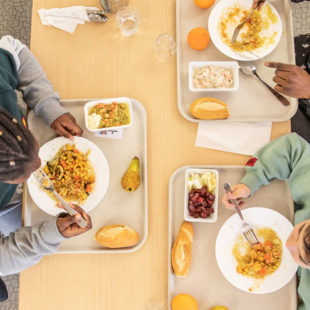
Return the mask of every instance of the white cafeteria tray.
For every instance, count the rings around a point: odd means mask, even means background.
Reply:
[[[228,181],[232,185],[238,183],[244,174],[244,166],[183,166],[176,170],[171,176],[169,186],[169,207],[168,264],[168,304],[171,305],[171,299],[176,295],[182,293],[186,293],[195,297],[199,305],[199,309],[209,309],[213,306],[219,305],[223,305],[227,307],[231,310],[272,310],[276,309],[287,310],[297,310],[296,276],[285,286],[281,289],[273,293],[260,295],[247,293],[236,288],[225,279],[220,270],[217,264],[215,256],[215,244],[217,235],[219,230],[223,224],[234,212],[227,209],[219,202],[218,219],[216,223],[193,223],[194,229],[194,240],[192,246],[192,260],[190,272],[187,277],[175,277],[172,270],[171,263],[171,251],[174,239],[175,239],[181,223],[184,219],[183,211],[184,201],[184,194],[185,170],[189,168],[196,168],[201,169],[206,168],[219,170],[219,198],[220,202],[224,193],[223,188],[223,184]],[[247,201],[247,206],[258,206],[270,208],[277,211],[292,221],[294,212],[292,200],[288,186],[284,181],[275,180],[270,184],[262,188],[249,199]]]
[[[57,253],[124,253],[136,251],[142,247],[146,240],[148,235],[148,202],[147,179],[147,122],[145,109],[141,103],[131,98],[134,117],[134,122],[131,127],[123,129],[123,139],[121,140],[96,137],[85,128],[84,115],[83,108],[85,103],[94,99],[80,99],[78,100],[63,100],[61,102],[66,109],[73,114],[77,122],[84,130],[83,136],[96,144],[103,152],[108,162],[110,170],[110,180],[107,192],[103,199],[96,208],[89,212],[92,219],[93,226],[91,230],[79,236],[65,240],[61,244]],[[135,229],[140,234],[140,239],[138,244],[130,248],[114,249],[104,248],[94,241],[94,236],[97,230],[103,226],[112,224],[125,224]],[[121,186],[121,177],[125,172],[134,156],[138,156],[140,160],[140,164],[141,184],[135,192],[126,192]],[[37,224],[51,217],[41,210],[35,205],[30,196],[28,190],[24,190],[24,197],[23,201],[24,209],[24,226],[28,226]],[[41,119],[30,112],[28,118],[28,124],[30,129],[34,134],[40,145],[55,137],[54,132],[45,125]]]
[[[190,48],[187,43],[187,34],[193,28],[199,27],[208,28],[208,17],[213,7],[218,1],[208,9],[201,9],[195,5],[193,1],[176,0],[176,7],[177,56],[178,100],[178,108],[183,117],[192,122],[209,122],[199,120],[193,117],[189,110],[190,104],[196,99],[202,97],[212,97],[220,99],[228,105],[230,116],[226,121],[284,121],[290,119],[296,112],[298,105],[297,99],[292,98],[288,98],[290,105],[285,108],[256,77],[247,76],[240,72],[239,78],[240,86],[238,91],[234,92],[200,92],[194,93],[189,90],[188,83],[188,64],[192,61],[224,61],[233,60],[220,52],[211,41],[207,48],[202,51],[196,51]],[[278,11],[282,20],[283,30],[282,36],[279,44],[273,52],[265,57],[266,61],[274,61],[286,63],[295,64],[294,41],[292,23],[291,6],[289,0],[271,0],[270,2]],[[257,67],[257,72],[269,85],[273,86],[274,69],[266,68],[261,60],[253,61]]]

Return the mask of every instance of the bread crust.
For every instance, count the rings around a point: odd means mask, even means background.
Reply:
[[[203,97],[204,98],[199,98],[197,99],[191,104],[190,109],[191,114],[195,117],[199,119],[225,119],[229,117],[229,112],[228,108],[226,104],[220,100],[215,98]],[[206,106],[205,102],[206,103],[213,103],[221,107],[209,109],[205,108]]]
[[[139,234],[132,228],[126,225],[117,224],[105,226],[98,230],[95,235],[95,240],[100,244],[106,247],[111,248],[118,248],[129,247],[133,246],[137,244],[139,240]]]
[[[183,221],[179,229],[179,231],[173,245],[171,257],[172,261],[172,267],[176,276],[186,276],[190,270],[191,260],[191,254],[192,244],[194,236],[194,231],[192,223]]]

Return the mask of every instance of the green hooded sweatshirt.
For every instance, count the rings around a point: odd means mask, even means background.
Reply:
[[[250,187],[252,195],[256,191],[263,185],[267,185],[274,179],[287,180],[295,205],[295,212],[294,223],[295,225],[310,218],[310,147],[309,143],[295,133],[292,133],[276,139],[262,148],[250,159],[246,165],[246,173],[240,182]],[[310,310],[310,270],[299,267],[298,272],[300,279],[298,289],[298,293],[303,302],[298,305],[298,310]]]

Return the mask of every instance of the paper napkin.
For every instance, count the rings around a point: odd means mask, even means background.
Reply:
[[[244,122],[244,123],[224,121],[211,121],[209,122],[200,122],[198,126],[196,141],[196,146],[229,152],[247,155],[252,155],[263,146],[267,144],[270,140],[272,122]]]
[[[42,24],[50,26],[51,25],[59,29],[72,33],[74,32],[77,25],[86,23],[84,22],[89,20],[89,19],[86,11],[87,7],[81,6],[75,6],[71,7],[60,8],[46,9],[42,9],[38,10],[38,11]]]

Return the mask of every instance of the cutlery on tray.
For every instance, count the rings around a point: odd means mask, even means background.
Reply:
[[[97,22],[105,22],[109,19],[108,18],[105,14],[105,12],[104,10],[100,10],[91,8],[86,8],[86,11],[90,21]]]
[[[241,231],[245,238],[247,240],[251,247],[252,247],[256,244],[260,243],[255,233],[250,224],[247,223],[244,219],[240,209],[238,201],[235,199],[230,199],[230,202],[234,204],[236,213],[238,214],[241,220],[242,224]],[[224,183],[223,187],[226,194],[228,193],[232,193],[232,191],[229,183]]]
[[[252,9],[246,19],[238,25],[237,26],[234,31],[231,41],[231,43],[235,43],[239,33],[241,29],[245,24],[252,16],[257,7],[259,7],[260,4],[264,2],[264,0],[259,0],[261,1],[258,1],[256,8]]]
[[[46,190],[52,192],[61,203],[64,208],[70,215],[74,215],[78,213],[75,209],[70,206],[59,194],[55,191],[53,182],[52,182],[43,170],[44,169],[40,169],[33,173],[33,175],[39,184]],[[81,218],[77,223],[81,228],[85,228],[87,225],[86,219],[85,221],[81,214]]]
[[[257,77],[269,90],[284,106],[288,106],[290,104],[288,100],[286,98],[276,91],[263,80],[257,73],[255,65],[251,63],[247,63],[246,65],[239,65],[240,70],[246,75],[251,76],[249,75],[253,75]]]

